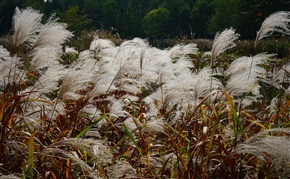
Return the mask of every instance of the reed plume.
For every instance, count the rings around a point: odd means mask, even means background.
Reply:
[[[266,73],[267,71],[260,65],[267,65],[268,61],[273,55],[263,53],[252,57],[241,57],[232,62],[230,66],[227,70],[225,75],[229,78],[226,84],[226,88],[231,94],[232,95],[238,97],[244,95],[246,95],[246,100],[243,100],[244,105],[246,105],[251,104],[256,98],[261,97],[260,90],[261,86],[258,82],[270,83],[270,82]],[[251,97],[247,95],[251,93]]]
[[[217,56],[227,50],[237,45],[233,42],[236,40],[237,40],[240,35],[234,32],[236,31],[232,28],[229,29],[225,29],[223,32],[219,33],[216,34],[213,43],[211,53],[211,61],[210,66],[213,70],[214,66],[214,64]]]
[[[289,167],[285,167],[290,165],[290,156],[289,152],[290,148],[290,142],[289,138],[290,130],[287,128],[274,128],[272,129],[265,130],[253,136],[237,146],[233,153],[234,154],[250,154],[260,159],[261,163],[260,165],[258,163],[257,167],[261,165],[269,165],[270,162],[272,171],[278,171],[278,175],[283,178],[289,177],[289,171],[290,173]]]
[[[263,38],[267,37],[273,34],[273,32],[276,32],[288,35],[290,34],[289,24],[290,20],[290,12],[283,11],[279,11],[279,12],[274,13],[265,19],[261,26],[260,30],[257,33],[257,35],[255,41],[254,47],[256,47],[258,42]]]
[[[37,36],[40,31],[42,27],[41,21],[42,19],[43,14],[40,14],[39,11],[33,9],[29,7],[23,10],[20,10],[17,6],[13,18],[14,42],[16,46],[17,46],[26,42],[30,45],[36,40]]]

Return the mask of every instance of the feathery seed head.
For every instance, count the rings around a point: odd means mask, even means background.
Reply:
[[[124,124],[128,129],[130,132],[135,131],[133,130],[137,129],[138,126],[136,124],[132,118],[127,118],[124,122]]]
[[[96,38],[91,42],[90,47],[89,49],[93,51],[98,51],[102,49],[114,47],[115,46],[113,42],[111,40],[107,39],[99,39],[98,37],[94,37]]]
[[[20,179],[20,177],[18,177],[12,174],[8,174],[10,175],[4,175],[0,176],[0,179]]]
[[[109,172],[111,178],[137,178],[137,174],[136,169],[133,168],[130,163],[129,163],[125,161],[116,161],[118,162],[114,165],[110,167]]]
[[[65,49],[65,53],[68,54],[78,54],[78,51],[73,47],[66,46]]]
[[[274,129],[269,129],[261,132],[253,136],[237,146],[235,150],[234,149],[233,154],[237,154],[244,153],[250,154],[258,158],[266,165],[267,165],[267,160],[264,159],[269,158],[270,158],[273,165],[272,164],[273,169],[279,171],[285,166],[289,166],[290,162],[290,142],[289,137],[285,136],[290,134],[290,130],[287,128],[272,128]],[[279,174],[281,175],[289,176],[289,169],[287,169],[282,173]]]
[[[240,35],[234,32],[236,31],[232,28],[229,29],[225,29],[223,32],[215,34],[214,42],[213,42],[211,54],[212,54],[211,59],[211,68],[215,67],[214,66],[215,60],[217,56],[221,53],[222,53],[228,49],[232,48],[233,47],[237,45],[233,42],[236,40],[237,40]]]
[[[260,29],[257,33],[256,39],[255,42],[255,48],[259,40],[261,40],[261,39],[271,35],[274,32],[282,33],[283,34],[290,35],[289,23],[290,21],[290,12],[283,11],[279,11],[279,12],[274,13],[267,18],[266,18],[262,24]]]
[[[274,55],[261,53],[252,57],[241,57],[232,62],[229,68],[227,69],[226,74],[229,78],[226,85],[226,89],[231,92],[231,95],[235,96],[239,96],[245,94],[249,92],[250,89],[251,93],[255,98],[260,96],[260,88],[261,86],[257,83],[259,80],[264,82],[266,83],[270,83],[270,81],[267,77],[265,69],[260,66],[267,63],[267,59],[268,60]],[[252,99],[254,98],[250,98],[248,99]]]
[[[31,45],[35,40],[37,36],[37,33],[41,30],[42,26],[41,22],[43,14],[40,14],[39,11],[33,9],[29,7],[23,10],[20,10],[17,6],[13,18],[13,19],[14,41],[16,45],[18,45],[22,44],[27,41]]]
[[[58,61],[61,55],[61,50],[58,48],[57,48],[50,46],[51,47],[47,47],[41,48],[31,54],[32,58],[30,70],[33,71],[35,71],[45,67],[49,67],[58,65],[59,63],[59,61]]]
[[[176,45],[173,47],[168,51],[169,55],[172,60],[176,59],[183,58],[188,55],[191,54],[197,54],[198,50],[197,45],[192,43],[191,44],[187,44],[187,45],[180,44]]]
[[[153,119],[149,121],[148,121],[145,126],[145,130],[151,131],[157,133],[165,133],[164,127],[166,124],[166,122],[161,119]]]
[[[73,35],[71,32],[66,29],[67,28],[67,24],[57,22],[58,19],[53,16],[51,16],[51,17],[46,24],[43,25],[39,33],[39,34],[35,40],[32,48],[35,49],[41,48],[47,46],[52,46],[60,48],[62,47],[60,45],[64,43],[67,39],[72,37]]]
[[[8,50],[1,45],[0,46],[0,58],[1,62],[2,60],[6,60],[5,59],[10,57],[10,54]]]
[[[52,92],[58,89],[58,82],[63,79],[64,79],[67,74],[67,69],[60,65],[54,65],[56,66],[51,66],[51,67],[47,69],[47,71],[43,74],[41,76],[35,83],[33,87],[33,89],[38,91],[42,93],[47,93]]]

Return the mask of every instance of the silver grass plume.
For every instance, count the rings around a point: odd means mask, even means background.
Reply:
[[[270,117],[276,114],[278,114],[283,107],[284,106],[286,106],[288,101],[286,96],[280,95],[282,96],[278,95],[272,99],[270,105],[268,106],[270,109],[270,113],[269,115]]]
[[[140,38],[136,38],[138,37],[135,38],[131,40],[126,41],[121,44],[121,46],[125,46],[138,47],[138,48],[143,47],[149,46],[149,43],[147,41]]]
[[[261,53],[252,57],[241,57],[232,62],[230,66],[227,70],[226,72],[226,76],[229,77],[226,86],[227,91],[231,93],[231,95],[236,96],[236,97],[244,95],[250,92],[252,93],[251,97],[249,96],[245,96],[247,100],[243,100],[243,105],[250,104],[254,101],[253,100],[261,96],[260,94],[260,90],[261,86],[259,85],[259,81],[270,84],[271,82],[268,77],[267,75],[267,71],[263,68],[260,66],[267,64],[267,62],[273,55]]]
[[[69,138],[71,139],[66,139],[48,146],[42,151],[42,154],[47,155],[54,158],[56,153],[64,156],[71,159],[82,168],[83,172],[86,173],[90,174],[91,177],[98,177],[98,175],[94,168],[88,165],[86,161],[81,158],[81,157],[77,154],[81,152],[86,153],[86,154],[90,161],[94,163],[95,165],[102,164],[107,164],[111,163],[112,157],[111,151],[110,150],[106,143],[100,140],[87,139],[79,138]],[[69,151],[62,149],[66,147],[70,147],[75,149],[78,153],[74,151]]]
[[[35,40],[32,48],[34,49],[51,46],[53,47],[60,48],[62,47],[60,45],[64,43],[67,39],[73,36],[73,34],[69,31],[66,29],[68,24],[56,22],[58,21],[58,18],[55,18],[55,17],[54,13],[48,20],[46,24],[43,25],[39,33],[39,34]]]
[[[73,70],[75,69],[69,69],[69,70],[66,76],[65,76],[58,94],[58,98],[61,99],[70,99],[77,100],[84,96],[83,95],[78,93],[79,90],[85,90],[89,85],[90,87],[91,78],[92,77],[87,74],[88,73],[82,74],[83,71]]]
[[[123,161],[117,161],[113,166],[109,167],[109,177],[112,178],[138,178],[137,175],[136,169],[133,168],[129,162]]]
[[[265,130],[253,136],[237,146],[233,153],[234,154],[250,154],[260,159],[263,164],[267,165],[267,159],[271,160],[273,169],[277,171],[282,171],[279,175],[283,178],[289,176],[289,171],[290,173],[289,167],[283,168],[290,165],[290,138],[289,140],[290,128],[274,128],[272,129]]]
[[[5,48],[1,45],[0,46],[0,61],[5,61],[7,57],[8,58],[10,59],[10,52]]]
[[[274,13],[267,18],[266,18],[262,24],[260,29],[257,33],[256,39],[255,42],[255,48],[259,40],[261,40],[261,39],[271,35],[274,32],[282,33],[283,34],[290,35],[289,23],[290,21],[290,12],[283,11],[279,11],[279,12]]]
[[[111,40],[107,39],[99,39],[98,36],[95,36],[93,41],[92,41],[90,45],[89,50],[93,52],[95,60],[96,59],[98,59],[102,57],[102,56],[101,52],[105,49],[112,49],[115,45]]]
[[[210,84],[212,87],[212,89],[216,89],[223,88],[222,83],[216,78],[212,76],[212,70],[208,67],[203,68],[201,71],[196,74],[192,73],[186,66],[183,66],[183,72],[179,75],[174,78],[168,78],[168,76],[166,73],[166,79],[163,83],[161,87],[153,93],[146,97],[146,101],[150,103],[150,101],[164,101],[165,97],[171,105],[180,105],[185,107],[189,104],[194,107],[198,105],[199,99],[204,97],[211,92],[209,88]],[[178,60],[177,63],[182,62],[181,60]],[[149,113],[148,116],[152,116]],[[173,71],[172,69],[169,70]],[[170,65],[173,66],[175,65]]]
[[[17,57],[12,57],[10,56],[10,52],[1,45],[0,46],[0,78],[0,83],[10,75],[11,75],[11,73],[12,69],[17,70],[18,70],[16,66],[17,66]]]
[[[289,82],[290,78],[289,79],[290,75],[290,62],[284,65],[278,70],[273,73],[272,85],[279,89],[282,89],[289,92],[290,88],[289,86],[288,89],[284,87],[283,86],[282,84],[286,82],[286,83]]]
[[[46,148],[43,153],[44,155],[49,157],[52,158],[56,156],[56,154],[59,155],[61,155],[72,160],[73,162],[81,167],[81,171],[85,172],[83,173],[89,176],[86,177],[94,178],[98,177],[98,173],[92,168],[94,167],[89,166],[84,160],[80,159],[76,152],[70,152],[66,150],[57,148]],[[86,174],[87,173],[89,174]]]
[[[65,79],[66,76],[68,72],[68,70],[64,68],[64,67],[60,65],[55,65],[57,66],[52,66],[46,70],[44,74],[42,74],[38,80],[35,83],[33,87],[33,89],[38,91],[42,93],[47,93],[52,92],[58,89],[59,87],[58,85],[59,81]]]
[[[189,55],[192,54],[196,54],[198,53],[198,49],[196,44],[191,43],[191,44],[184,45],[182,44],[178,44],[172,47],[168,52],[171,59],[174,60],[182,58],[184,58]]]
[[[26,42],[30,49],[28,55],[32,58],[29,71],[36,71],[48,67],[54,67],[59,65],[59,59],[62,52],[62,48],[61,44],[65,42],[69,38],[73,36],[71,32],[66,29],[67,25],[63,23],[58,23],[57,21],[58,19],[53,15],[48,19],[47,23],[43,25],[41,22],[43,14],[29,7],[21,11],[19,8],[16,8],[13,18],[14,42],[17,46],[22,44]]]
[[[139,38],[134,38],[134,39],[123,42],[120,46],[115,56],[115,58],[119,58],[119,56],[122,57],[131,56],[131,59],[134,56],[139,56],[141,51],[138,50],[143,49],[149,47],[149,43],[148,42],[143,40]],[[134,49],[133,51],[131,50]]]
[[[13,56],[15,57],[5,57],[5,59],[4,61],[0,61],[0,83],[5,82],[5,80],[11,79],[15,82],[20,82],[22,80],[21,77],[24,78],[26,77],[26,75],[23,70],[22,70],[18,68],[19,57]]]
[[[157,133],[162,133],[166,134],[165,130],[164,129],[165,125],[166,127],[166,121],[165,121],[161,119],[154,119],[152,120],[151,120],[147,122],[146,121],[145,128],[144,126],[145,131]]]
[[[211,54],[211,66],[212,70],[214,68],[214,64],[217,56],[221,53],[222,53],[227,50],[237,45],[233,42],[236,40],[237,40],[240,35],[234,32],[236,31],[232,28],[229,29],[225,29],[223,32],[219,33],[216,34],[213,42]]]
[[[73,47],[66,46],[65,49],[65,54],[79,54],[79,52]]]
[[[0,179],[20,179],[22,178],[15,176],[17,175],[10,174],[8,175],[4,175],[0,176]]]
[[[97,90],[93,91],[100,93],[108,93],[109,91],[118,89],[120,90],[124,90],[132,94],[136,94],[140,92],[143,87],[143,77],[146,77],[147,68],[146,63],[148,54],[147,51],[148,44],[141,39],[135,37],[135,39],[123,42],[120,47],[115,47],[113,46],[105,48],[98,48],[98,54],[102,56],[98,60],[97,64],[99,64],[101,71],[99,78],[97,82],[104,85],[99,85]],[[92,44],[92,50],[97,46],[101,46],[102,41],[95,39]],[[98,43],[100,45],[94,45]]]
[[[66,139],[53,144],[49,145],[45,150],[49,148],[53,149],[54,148],[71,147],[82,150],[86,150],[87,154],[92,155],[98,157],[93,159],[99,163],[110,163],[112,158],[112,156],[111,152],[109,148],[104,141],[100,140],[89,139],[79,138],[69,138],[71,139]]]
[[[56,66],[60,65],[59,62],[60,56],[61,58],[61,53],[62,53],[60,48],[49,47],[45,47],[39,49],[32,54],[33,57],[32,57],[30,70],[33,71],[37,71],[43,68],[48,67]]]
[[[40,30],[42,26],[41,22],[43,14],[40,14],[39,11],[33,9],[29,7],[23,10],[20,10],[17,6],[13,18],[13,23],[14,37],[14,41],[17,46],[27,41],[31,45],[35,40],[37,38],[37,34]]]
[[[107,39],[100,39],[96,36],[92,42],[91,43],[89,48],[91,51],[95,51],[97,52],[103,49],[114,47],[115,45],[111,40]]]

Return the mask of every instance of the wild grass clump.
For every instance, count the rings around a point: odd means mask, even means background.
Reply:
[[[0,168],[1,178],[266,178],[289,178],[289,120],[290,116],[289,59],[279,59],[276,55],[265,52],[248,56],[242,56],[226,52],[236,45],[239,35],[234,29],[230,28],[218,33],[211,45],[210,52],[202,52],[195,43],[177,45],[163,50],[151,47],[146,40],[135,38],[118,44],[119,37],[103,31],[88,34],[79,46],[67,46],[73,34],[66,29],[66,24],[59,23],[53,15],[46,23],[42,24],[42,14],[30,8],[21,10],[17,8],[13,20],[13,35],[1,39],[0,52]],[[263,34],[260,29],[263,39],[272,31],[277,32],[276,26],[283,27],[283,33],[288,34],[288,17],[284,12],[275,14],[287,19],[273,23],[272,28]],[[254,49],[258,47],[252,44]]]

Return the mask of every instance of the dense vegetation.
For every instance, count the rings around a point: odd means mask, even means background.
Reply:
[[[89,31],[99,29],[110,30],[114,33],[118,33],[122,38],[145,37],[149,36],[156,38],[212,38],[217,31],[221,31],[225,28],[230,27],[236,28],[242,39],[255,39],[256,32],[265,18],[274,12],[284,10],[289,10],[290,6],[290,2],[286,0],[191,0],[46,0],[2,0],[0,3],[0,34],[6,34],[11,28],[11,19],[16,6],[23,8],[29,6],[39,10],[44,13],[46,19],[55,11],[62,22],[68,23],[69,29],[75,33],[75,35],[80,35],[85,30]]]
[[[55,15],[45,19],[44,15],[32,8],[18,9],[13,14],[12,33],[0,38],[0,178],[165,178],[289,178],[290,169],[290,129],[290,65],[289,58],[279,58],[274,54],[258,51],[264,44],[263,40],[275,33],[290,35],[289,23],[290,19],[290,12],[276,12],[263,21],[254,42],[250,44],[254,50],[251,56],[239,56],[239,53],[228,53],[236,46],[236,42],[240,36],[233,28],[226,29],[216,34],[209,52],[200,51],[195,43],[179,44],[163,50],[150,46],[147,41],[139,38],[122,41],[120,37],[102,30],[84,34],[76,40],[68,41],[74,34],[67,29],[67,24],[59,22]],[[158,8],[155,13],[167,13],[166,9]],[[73,43],[75,48],[66,46]]]

